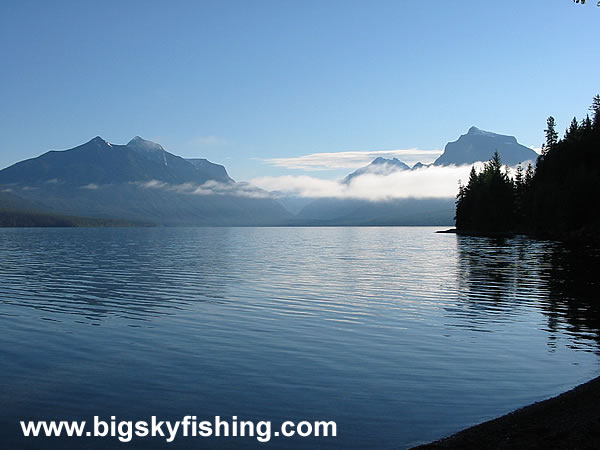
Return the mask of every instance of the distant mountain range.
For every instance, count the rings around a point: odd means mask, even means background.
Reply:
[[[93,217],[106,219],[113,218],[167,225],[265,225],[280,224],[291,218],[291,214],[265,192],[243,183],[235,183],[228,175],[224,167],[202,159],[187,160],[168,152],[159,144],[135,136],[127,145],[112,144],[98,136],[86,143],[69,150],[48,152],[38,157],[23,161],[0,171],[0,191],[10,196],[13,206],[16,198],[22,199],[24,205],[35,205],[41,210],[63,215]]]
[[[461,165],[469,165],[479,161],[489,161],[497,150],[504,165],[512,166],[529,161],[535,161],[538,155],[535,151],[518,143],[515,137],[497,134],[492,132],[482,130],[473,126],[468,130],[467,134],[461,135],[458,140],[446,144],[443,154],[438,157],[432,165],[436,166]],[[344,178],[343,182],[348,183],[357,177],[365,174],[388,175],[394,172],[406,170],[416,170],[430,165],[418,162],[411,167],[397,158],[389,159],[378,157],[368,165],[358,169]]]
[[[415,225],[445,225],[453,223],[455,210],[454,196],[446,199],[400,199],[382,202],[375,202],[364,200],[327,198],[323,199],[315,199],[296,212],[296,220],[300,222],[305,221],[322,224],[338,224],[383,225],[390,224]],[[502,135],[482,130],[472,126],[465,135],[461,135],[458,140],[447,144],[442,155],[431,165],[442,166],[454,165],[459,166],[490,159],[497,150],[503,163],[512,166],[521,162],[535,161],[538,156],[536,152],[518,143],[515,137]],[[368,165],[358,169],[348,175],[341,181],[345,184],[349,184],[358,177],[365,175],[389,175],[396,172],[422,169],[431,166],[417,161],[412,167],[396,158],[388,159],[379,156]]]
[[[169,225],[230,225],[448,225],[453,223],[455,199],[405,199],[381,202],[350,199],[319,199],[291,198],[275,200],[274,195],[245,183],[237,183],[229,177],[225,167],[200,158],[185,159],[167,151],[159,144],[136,136],[125,145],[112,144],[98,136],[88,142],[68,150],[47,152],[38,157],[22,161],[0,171],[0,220],[0,225],[14,222],[25,214],[28,222],[55,223],[111,224],[130,223]],[[505,164],[512,165],[538,157],[534,151],[517,143],[514,137],[496,134],[473,127],[456,141],[447,144],[443,153],[433,164],[437,166],[471,164],[476,161],[486,161],[497,150]],[[398,171],[417,170],[428,166],[419,162],[412,167],[396,158],[388,159],[380,157],[345,177],[342,182],[349,185],[358,177],[369,174],[385,176]]]
[[[454,197],[444,199],[431,198],[425,199],[404,198],[384,201],[373,201],[356,199],[323,198],[315,199],[306,205],[297,212],[295,220],[299,223],[310,223],[316,225],[364,225],[381,226],[398,224],[407,226],[414,225],[452,225],[454,215]],[[418,162],[412,167],[396,158],[388,159],[379,156],[368,165],[358,169],[347,176],[342,180],[342,184],[349,184],[361,176],[369,175],[386,176],[398,172],[416,170],[428,166]]]

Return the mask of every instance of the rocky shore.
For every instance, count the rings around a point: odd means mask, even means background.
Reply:
[[[600,449],[600,376],[556,397],[530,405],[501,417],[472,427],[435,442],[415,447],[415,449],[521,449]]]

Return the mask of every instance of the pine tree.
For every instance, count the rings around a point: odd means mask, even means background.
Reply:
[[[525,184],[524,183],[524,172],[523,168],[520,163],[517,167],[514,179],[514,191],[515,213],[516,219],[519,224],[523,221],[523,208]]]
[[[570,125],[568,129],[566,130],[565,135],[565,139],[575,139],[578,137],[579,133],[579,125],[575,116],[572,120]]]
[[[598,130],[600,126],[600,95],[595,95],[591,106],[590,109],[593,113],[592,121],[592,125],[595,130]]]
[[[532,187],[531,186],[533,182],[535,172],[531,163],[529,163],[525,172],[524,180],[524,184],[528,187]]]
[[[515,185],[518,189],[524,185],[524,171],[522,165],[519,163],[516,170],[515,179]]]
[[[507,168],[503,167],[497,151],[479,172],[472,166],[467,186],[460,184],[457,200],[456,226],[459,231],[495,232],[515,230],[570,237],[574,233],[578,236],[596,237],[600,224],[600,209],[594,206],[600,196],[600,120],[600,95],[596,95],[591,106],[592,113],[580,122],[573,118],[563,140],[559,140],[555,130],[556,122],[552,116],[548,117],[542,156],[537,159],[535,168],[529,163],[525,172],[520,164],[511,180]]]
[[[547,120],[547,129],[543,131],[545,132],[546,141],[542,147],[542,155],[544,156],[557,144],[558,140],[558,134],[555,129],[556,125],[555,120],[553,116],[549,116]]]
[[[583,120],[581,124],[581,128],[583,132],[587,132],[591,131],[592,127],[592,122],[588,114],[587,116],[586,114],[586,119]]]
[[[514,226],[515,212],[514,200],[515,196],[513,183],[507,174],[507,169],[502,164],[497,150],[491,160],[486,163],[479,174],[472,165],[468,185],[459,187],[459,193],[457,197],[456,226],[458,230],[501,231],[508,231]]]

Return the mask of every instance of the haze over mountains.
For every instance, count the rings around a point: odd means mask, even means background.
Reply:
[[[19,197],[43,210],[68,215],[120,219],[168,225],[262,225],[279,223],[292,215],[265,192],[243,183],[235,183],[228,175],[224,167],[201,159],[187,160],[166,151],[158,144],[136,137],[125,145],[114,145],[97,136],[88,142],[69,150],[48,152],[38,157],[23,161],[0,171],[0,190]]]
[[[164,225],[386,225],[448,225],[454,222],[454,193],[445,198],[392,198],[385,201],[351,198],[283,198],[245,183],[237,183],[229,177],[225,167],[200,158],[185,159],[167,151],[160,145],[137,136],[124,145],[112,144],[98,136],[88,142],[69,150],[47,152],[38,157],[22,161],[0,171],[0,211],[36,211],[56,214]],[[436,167],[465,164],[488,160],[496,149],[504,162],[511,165],[537,158],[536,152],[517,143],[514,137],[496,134],[472,127],[467,134],[447,144],[444,153],[432,164]],[[428,171],[430,166],[418,162],[412,167],[397,159],[376,158],[372,163],[353,172],[339,182],[347,187],[359,186],[366,177],[389,177],[400,172]]]
[[[385,201],[370,201],[365,199],[345,198],[316,198],[297,212],[296,219],[323,224],[336,224],[385,225],[389,224],[418,225],[426,224],[435,225],[453,224],[455,209],[454,193],[444,198],[437,197],[425,198],[391,198]],[[379,157],[366,166],[358,169],[344,178],[342,184],[349,185],[363,181],[360,177],[366,176],[379,177],[390,177],[404,174],[410,176],[410,172],[436,167],[470,165],[478,161],[488,161],[496,150],[504,163],[511,166],[529,161],[535,161],[538,153],[518,143],[514,137],[497,134],[471,127],[467,134],[460,136],[458,140],[447,144],[443,154],[432,164],[415,163],[412,167],[396,158],[390,159]]]

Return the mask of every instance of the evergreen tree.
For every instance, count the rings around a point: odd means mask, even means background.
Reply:
[[[508,231],[514,224],[515,213],[514,208],[514,192],[513,183],[508,176],[506,170],[502,165],[499,155],[496,151],[491,160],[486,163],[479,174],[472,165],[468,184],[460,190],[457,199],[456,226],[459,230],[498,231]]]
[[[553,116],[549,116],[547,120],[547,128],[545,131],[544,129],[546,140],[542,148],[542,155],[546,155],[556,144],[558,141],[558,134],[555,130],[556,125],[555,120]]]
[[[588,132],[592,130],[592,122],[588,114],[587,116],[586,114],[586,119],[583,120],[581,124],[581,128],[584,133]]]
[[[515,182],[515,186],[518,190],[520,188],[524,185],[524,171],[522,165],[519,163],[517,167],[514,182]]]
[[[529,163],[526,170],[524,178],[524,183],[527,187],[531,187],[533,181],[534,175],[535,172],[531,163]]]
[[[599,130],[598,129],[600,125],[600,95],[595,95],[591,106],[590,109],[593,113],[592,121],[592,125],[595,130]]]
[[[580,128],[576,118],[575,116],[572,120],[570,125],[568,129],[566,130],[565,135],[565,139],[577,139],[579,132]]]
[[[556,236],[597,236],[600,228],[600,209],[596,205],[600,196],[600,96],[596,95],[592,104],[592,114],[579,123],[574,117],[563,139],[559,140],[555,130],[556,123],[552,115],[548,118],[543,154],[537,160],[535,169],[530,163],[524,171],[522,166],[517,167],[513,181],[509,176],[508,169],[503,167],[497,153],[479,172],[472,166],[468,184],[460,186],[457,201],[456,228],[460,231],[522,231],[550,234]]]
[[[520,163],[517,167],[514,179],[514,191],[515,213],[515,218],[516,222],[520,225],[523,220],[524,198],[524,192],[526,188],[524,180],[524,172],[523,168]]]

